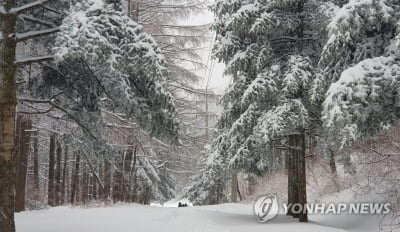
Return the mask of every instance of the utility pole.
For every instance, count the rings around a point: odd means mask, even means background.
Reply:
[[[237,202],[238,192],[239,191],[238,186],[238,174],[237,170],[232,170],[231,190],[231,202]],[[233,79],[234,84],[236,81],[237,83],[238,78],[237,74],[234,74]]]
[[[206,89],[205,102],[205,127],[206,141],[209,142],[209,117],[208,100],[208,88]]]

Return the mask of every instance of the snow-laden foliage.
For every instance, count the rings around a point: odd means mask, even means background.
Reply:
[[[226,177],[226,170],[224,170],[226,167],[226,162],[225,157],[219,154],[224,151],[218,150],[211,150],[217,146],[213,145],[206,149],[205,153],[201,156],[201,163],[202,165],[197,173],[191,178],[191,182],[183,191],[182,196],[190,200],[193,204],[197,205],[212,204],[217,204],[223,202],[226,198],[223,193],[223,189],[225,184],[224,180]],[[218,141],[226,139],[222,136],[218,137]]]
[[[315,83],[318,88],[314,92],[315,98],[322,97],[324,101],[323,119],[329,135],[334,138],[336,143],[343,147],[360,138],[374,134],[381,129],[391,125],[400,118],[400,69],[399,37],[400,8],[399,1],[393,0],[367,0],[363,1],[351,0],[338,11],[336,16],[329,25],[329,39],[324,48],[320,62],[321,74]]]
[[[328,40],[323,50],[320,61],[320,65],[322,69],[322,74],[318,81],[320,81],[315,90],[315,95],[323,98],[325,91],[329,88],[330,84],[336,82],[340,77],[342,72],[348,68],[366,59],[383,55],[385,48],[389,46],[396,33],[399,13],[398,1],[394,0],[367,0],[363,1],[355,0],[351,0],[336,13],[335,16],[328,26],[329,36]]]
[[[217,33],[217,39],[214,49],[214,57],[227,64],[226,73],[234,76],[234,83],[222,99],[223,111],[219,119],[218,126],[220,135],[212,144],[208,154],[215,159],[220,156],[219,160],[224,161],[221,169],[228,174],[232,169],[260,175],[265,172],[273,162],[274,143],[283,137],[314,129],[312,123],[318,115],[310,113],[313,109],[309,94],[315,75],[316,57],[321,48],[318,38],[324,29],[324,20],[329,17],[323,15],[331,5],[317,1],[273,0],[269,1],[249,0],[242,1],[236,0],[218,0],[212,8],[216,18],[213,28]],[[212,172],[213,168],[209,165],[205,165],[204,173],[198,177],[193,186],[197,186],[196,193],[204,190],[204,194],[211,194],[208,190],[211,186],[208,173]],[[223,178],[224,174],[217,177]],[[224,180],[214,180],[213,182]]]
[[[164,165],[165,165],[154,159],[154,157],[145,157],[138,160],[138,166],[143,168],[138,169],[136,176],[137,182],[134,188],[135,194],[138,196],[142,196],[145,194],[149,194],[149,198],[154,201],[160,202],[164,202],[171,199],[175,196],[174,186],[174,182],[170,175],[166,171]]]
[[[72,8],[70,14],[64,20],[57,38],[55,50],[59,61],[82,59],[87,65],[104,90],[104,96],[113,101],[113,107],[135,118],[145,130],[150,131],[152,135],[167,138],[176,141],[178,129],[172,96],[164,89],[165,83],[163,61],[163,57],[159,48],[152,38],[144,32],[141,26],[137,24],[121,12],[115,9],[115,4],[106,5],[102,0],[86,0],[77,2]]]
[[[56,115],[69,122],[69,126],[75,128],[72,132],[73,142],[77,144],[75,148],[85,154],[85,159],[92,160],[93,164],[101,164],[105,158],[113,162],[118,158],[116,154],[128,150],[126,144],[135,145],[147,142],[152,135],[173,142],[177,141],[177,122],[174,108],[173,99],[165,89],[166,84],[165,77],[167,73],[164,67],[164,58],[161,51],[150,35],[143,32],[143,28],[131,20],[121,12],[118,1],[87,0],[83,1],[74,1],[68,13],[61,26],[61,31],[56,38],[57,63],[53,64],[47,64],[42,67],[40,78],[32,82],[31,88],[35,90],[41,99],[51,99],[53,111],[58,111]],[[132,201],[146,203],[150,200],[165,201],[173,198],[175,194],[173,181],[159,153],[149,151],[152,146],[147,145],[137,159],[137,163],[135,183],[113,183],[113,187],[129,185],[132,189]],[[116,171],[124,172],[122,166],[115,165]],[[126,139],[142,135],[133,142]],[[118,132],[118,136],[109,132],[114,130]],[[54,47],[54,41],[50,41],[50,47]]]
[[[347,141],[353,141],[363,135],[369,135],[374,134],[385,126],[392,125],[400,116],[400,98],[399,94],[400,86],[400,63],[392,57],[376,57],[371,59],[367,59],[348,69],[343,72],[340,79],[336,83],[332,84],[327,93],[327,97],[324,103],[324,118],[326,126],[334,130],[338,128],[341,135],[341,147],[345,146]]]

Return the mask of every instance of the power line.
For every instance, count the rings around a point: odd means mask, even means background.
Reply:
[[[210,80],[214,72],[215,64],[215,60],[212,60],[212,63],[210,69],[209,75],[207,81],[206,88],[205,88],[207,91],[209,86]]]
[[[208,55],[206,69],[204,75],[204,79],[203,79],[206,85],[205,84],[205,89],[207,90],[209,85],[210,77],[213,72],[214,66],[215,64],[215,60],[211,59],[212,54],[212,50],[216,40],[216,34],[214,33],[212,42],[211,42],[209,50],[209,54]],[[210,62],[211,60],[211,64],[209,67]]]

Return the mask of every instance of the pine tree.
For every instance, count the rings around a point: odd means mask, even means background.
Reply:
[[[356,1],[352,0],[343,6],[328,26],[329,38],[324,48],[320,62],[321,73],[315,83],[314,98],[323,101],[323,117],[328,136],[332,146],[344,147],[361,138],[375,134],[380,130],[396,123],[399,119],[400,114],[399,71],[399,54],[398,50],[400,35],[398,31],[398,23],[400,18],[398,1],[387,0],[381,1]]]
[[[196,174],[191,177],[190,185],[186,186],[183,191],[181,195],[191,201],[195,205],[219,204],[225,202],[226,202],[227,197],[224,195],[223,190],[225,186],[225,180],[227,176],[226,169],[226,155],[221,155],[224,151],[219,149],[218,144],[224,140],[224,135],[220,135],[214,142],[211,146],[207,147],[200,160],[201,166]],[[219,150],[213,150],[214,148]]]
[[[61,31],[56,40],[56,51],[59,58],[57,65],[44,67],[44,75],[37,85],[42,87],[40,95],[54,99],[52,105],[57,105],[71,119],[81,127],[84,133],[89,135],[89,140],[83,135],[81,139],[92,145],[81,147],[85,158],[97,160],[100,155],[111,160],[112,155],[119,149],[108,144],[120,143],[108,135],[107,124],[111,123],[114,112],[119,122],[124,121],[133,128],[141,124],[141,130],[131,130],[124,135],[135,137],[135,143],[140,144],[151,137],[155,136],[171,142],[177,142],[178,127],[175,112],[174,99],[165,88],[167,72],[162,52],[153,38],[143,31],[143,27],[134,22],[120,10],[119,1],[108,5],[101,1],[82,1],[76,3],[71,9],[71,14],[65,18]],[[143,188],[132,183],[128,186],[120,185],[122,194],[117,200],[123,200],[126,189],[134,186],[136,192],[143,195],[144,199],[141,203],[148,203],[149,199],[163,201],[171,198],[174,194],[172,179],[159,164],[158,155],[150,151],[144,158],[138,158],[136,162],[141,168],[135,171],[139,179],[147,179],[143,184]],[[117,171],[122,173],[121,178],[128,179],[130,174],[121,168]],[[99,187],[107,192],[108,187],[99,181]],[[81,49],[80,44],[87,44]],[[62,95],[56,95],[61,91]],[[139,141],[136,136],[140,137]]]
[[[163,57],[160,50],[152,38],[144,32],[141,27],[126,16],[120,11],[114,9],[116,3],[108,5],[101,1],[85,0],[75,5],[61,27],[61,31],[57,37],[55,50],[60,61],[66,62],[70,61],[85,65],[87,70],[102,89],[101,93],[96,92],[92,93],[98,99],[102,94],[113,103],[107,107],[116,109],[131,116],[153,135],[176,141],[178,129],[172,96],[165,89],[165,69],[163,65]]]
[[[318,106],[312,104],[309,91],[315,76],[315,68],[322,48],[320,39],[324,34],[323,22],[327,19],[324,11],[329,7],[328,3],[321,4],[317,1],[298,1],[294,0],[280,1],[240,1],[236,0],[226,1],[221,0],[216,2],[212,9],[216,17],[216,21],[212,28],[217,32],[217,40],[214,50],[214,56],[227,65],[227,73],[237,76],[237,80],[222,99],[224,110],[218,124],[221,136],[212,145],[218,156],[222,156],[227,161],[222,164],[224,170],[234,169],[260,175],[273,166],[273,153],[276,147],[289,147],[288,155],[292,154],[299,158],[294,164],[299,173],[289,174],[289,180],[293,176],[301,176],[294,182],[299,182],[300,187],[299,191],[293,189],[295,197],[294,202],[305,203],[305,137],[310,132],[318,128]],[[306,215],[299,215],[301,221],[307,221]],[[289,140],[289,144],[285,144],[283,140]]]

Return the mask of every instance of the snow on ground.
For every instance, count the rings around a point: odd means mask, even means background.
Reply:
[[[350,231],[359,231],[361,232],[378,231],[378,220],[376,216],[320,215],[321,216],[310,215],[310,223],[300,223],[295,220],[283,215],[278,215],[275,219],[264,224],[258,223],[253,215],[251,204],[227,204],[212,206],[190,207],[181,208],[173,207],[155,207],[132,204],[128,205],[98,208],[57,207],[46,210],[24,212],[16,214],[16,226],[18,232],[123,232],[127,231],[144,232],[157,232],[161,231],[170,232],[260,232],[270,231],[277,232],[327,232]]]

